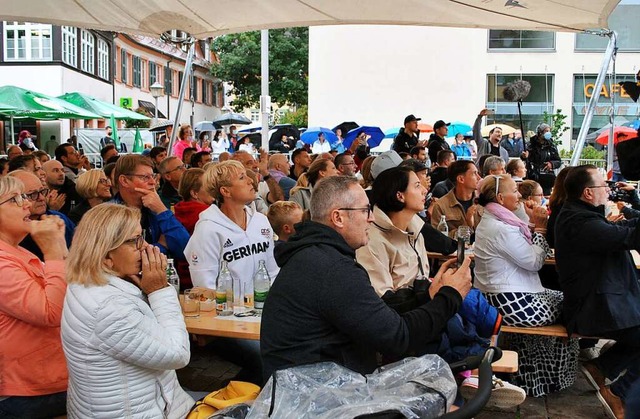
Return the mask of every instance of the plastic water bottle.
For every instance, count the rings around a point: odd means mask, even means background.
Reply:
[[[225,316],[233,314],[233,303],[234,299],[233,286],[233,279],[227,266],[227,262],[223,259],[216,282],[216,311],[218,315]]]
[[[271,280],[264,260],[260,260],[258,270],[255,274],[253,279],[254,295],[254,304],[255,308],[260,310],[264,308],[264,303],[266,299],[270,289],[271,284]]]
[[[446,236],[448,236],[449,231],[446,219],[446,215],[441,215],[441,218],[439,223],[437,227],[437,230]]]
[[[175,268],[173,259],[168,259],[167,264],[166,272],[167,282],[172,285],[175,289],[177,294],[180,295],[180,282],[179,277]]]

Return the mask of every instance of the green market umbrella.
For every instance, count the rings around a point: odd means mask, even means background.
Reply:
[[[37,92],[13,86],[0,86],[0,114],[10,117],[11,123],[11,138],[13,143],[14,137],[14,128],[13,119],[17,117],[23,118],[44,119],[101,119],[100,115],[90,112],[64,100]]]
[[[134,139],[133,148],[132,152],[137,153],[141,153],[143,150],[143,144],[139,128],[136,128],[135,136]]]
[[[64,100],[88,111],[102,116],[104,118],[109,118],[113,115],[114,118],[118,120],[126,119],[135,120],[148,120],[151,119],[141,114],[95,98],[91,96],[78,92],[74,92],[70,93],[67,93],[57,98]]]
[[[110,126],[112,129],[112,137],[115,143],[117,150],[120,151],[120,142],[119,137],[117,131],[117,126],[116,119],[113,114],[111,114],[110,119]]]

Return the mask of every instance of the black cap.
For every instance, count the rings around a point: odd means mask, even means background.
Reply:
[[[417,118],[412,114],[411,114],[404,118],[404,124],[406,124],[410,122],[416,121],[420,121],[421,119],[422,118]]]
[[[450,124],[451,123],[446,123],[442,120],[437,120],[433,126],[433,129],[436,130],[444,126],[449,126]]]
[[[408,159],[401,162],[399,166],[405,166],[410,167],[413,172],[418,172],[423,171],[428,169],[428,167],[422,162],[416,159]]]

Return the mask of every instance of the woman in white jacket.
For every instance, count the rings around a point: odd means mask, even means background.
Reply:
[[[515,215],[521,197],[516,183],[508,174],[484,177],[478,203],[484,207],[482,219],[477,227],[474,247],[475,261],[475,286],[484,293],[488,301],[500,311],[507,326],[530,327],[554,324],[560,320],[563,292],[546,289],[542,286],[538,273],[551,253],[544,237],[548,215],[545,208],[538,205],[531,210],[530,217],[531,227]],[[517,383],[526,390],[528,395],[538,397],[573,385],[577,363],[578,339],[570,339],[568,343],[564,339],[531,335],[508,335],[510,344],[519,352],[520,367],[516,377]]]
[[[141,233],[139,209],[114,204],[101,204],[88,211],[76,229],[67,264],[67,278],[68,286],[63,312],[61,336],[69,373],[67,409],[69,418],[184,418],[195,401],[181,389],[174,370],[188,365],[190,355],[189,339],[175,290],[167,284],[165,272],[167,261],[157,248],[146,243]]]

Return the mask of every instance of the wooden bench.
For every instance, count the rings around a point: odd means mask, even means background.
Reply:
[[[494,373],[514,373],[518,371],[518,353],[514,351],[507,350],[503,350],[502,358],[496,362],[492,363],[492,369]]]
[[[564,326],[559,324],[554,325],[534,327],[519,327],[509,326],[503,325],[500,330],[501,332],[506,333],[524,334],[535,335],[541,335],[546,336],[568,338],[569,336],[567,330]],[[579,335],[572,334],[571,337],[583,337]]]

